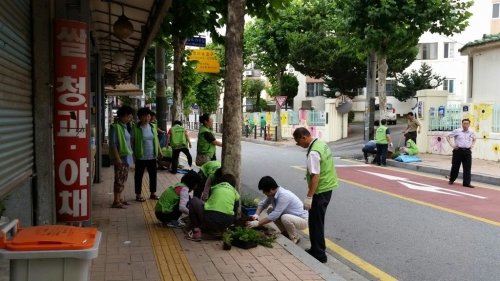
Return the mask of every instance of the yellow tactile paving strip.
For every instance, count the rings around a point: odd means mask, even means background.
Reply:
[[[151,242],[158,269],[160,273],[161,280],[165,281],[174,280],[189,280],[196,281],[197,279],[184,253],[176,235],[172,229],[162,227],[159,223],[154,213],[154,209],[156,204],[156,200],[147,200],[142,205],[143,212]],[[145,198],[149,198],[149,181],[148,177],[144,177],[142,186],[143,188],[142,193]],[[161,194],[159,189],[158,195]]]

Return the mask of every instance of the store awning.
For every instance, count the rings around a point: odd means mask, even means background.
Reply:
[[[128,83],[133,82],[135,77],[150,46],[173,0],[91,0],[92,31],[104,70],[104,84],[112,86],[124,82]],[[117,23],[120,22],[119,29]]]
[[[105,94],[108,96],[135,96],[139,97],[143,95],[143,93],[142,89],[139,89],[136,85],[129,83],[125,84],[119,84],[115,86],[106,86],[105,89]]]

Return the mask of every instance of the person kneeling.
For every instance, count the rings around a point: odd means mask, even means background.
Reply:
[[[239,204],[239,193],[234,187],[236,183],[236,180],[234,176],[230,174],[224,174],[221,178],[219,184],[212,186],[208,200],[204,204],[201,199],[195,197],[191,199],[189,207],[189,216],[191,225],[191,229],[185,237],[186,239],[194,241],[201,241],[202,234],[200,229],[202,226],[206,229],[216,232],[222,232],[224,231],[235,222],[235,218]]]
[[[175,228],[180,228],[184,227],[184,223],[179,219],[182,214],[189,215],[189,211],[188,206],[190,199],[189,193],[196,187],[200,180],[199,176],[195,171],[190,171],[184,175],[179,183],[173,185],[166,189],[161,195],[155,207],[155,214],[158,220],[159,220],[168,227]]]
[[[300,238],[297,230],[304,230],[308,225],[308,211],[304,210],[302,201],[292,192],[278,185],[274,179],[268,175],[259,180],[258,189],[262,190],[263,194],[267,196],[266,200],[260,202],[257,208],[255,215],[252,215],[253,221],[247,222],[247,226],[252,228],[272,222],[274,222],[283,235],[287,236],[295,244],[299,242]],[[270,204],[273,209],[268,215],[268,217],[259,220],[259,216],[264,209],[267,209]]]
[[[410,133],[406,133],[404,134],[406,145],[406,147],[402,147],[400,148],[400,152],[403,154],[414,155],[418,154],[419,151],[417,146],[415,142],[411,139],[411,135]]]

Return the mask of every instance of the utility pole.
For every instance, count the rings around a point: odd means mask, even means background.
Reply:
[[[375,103],[376,84],[377,68],[377,57],[375,51],[371,51],[370,55],[367,60],[367,76],[366,93],[365,116],[365,132],[364,136],[365,142],[367,142],[374,139],[374,125]]]
[[[165,51],[161,46],[156,45],[155,50],[155,57],[156,79],[156,108],[157,124],[160,129],[165,130],[167,129],[166,106],[167,106],[166,93],[165,67]]]

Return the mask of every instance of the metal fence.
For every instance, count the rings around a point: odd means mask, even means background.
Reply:
[[[307,117],[309,126],[310,125],[319,126],[325,126],[326,120],[324,113],[325,112],[315,111],[311,111],[308,111],[308,117]]]
[[[496,103],[493,107],[492,118],[492,132],[497,133],[499,133],[500,131],[500,103]]]
[[[251,128],[247,125],[243,125],[242,128],[242,136],[247,138],[256,139],[261,139],[271,141],[277,141],[277,137],[276,133],[277,127],[275,126],[267,126],[265,131],[261,132],[260,127],[261,126],[255,126]]]
[[[429,131],[451,131],[460,127],[461,125],[461,104],[450,104],[445,107],[442,115],[436,111],[435,117],[429,117]]]
[[[292,111],[294,112],[288,112],[288,124],[291,125],[299,125],[299,112]]]

